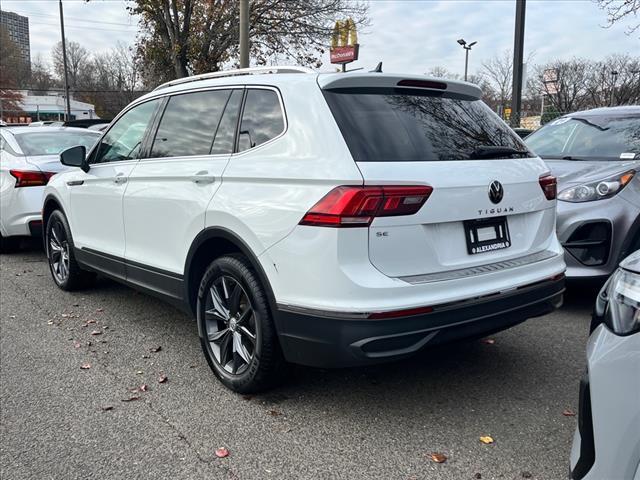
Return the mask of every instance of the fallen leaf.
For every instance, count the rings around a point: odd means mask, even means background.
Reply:
[[[49,326],[50,325],[52,325],[55,323],[51,320],[47,322]]]
[[[106,405],[102,407],[103,412],[104,411],[108,411],[113,410],[114,407],[110,405]]]
[[[79,303],[75,303],[71,306],[78,307],[81,305]]]
[[[16,317],[16,315],[10,315],[11,320],[12,319],[15,319]]]
[[[529,472],[527,471],[523,471],[522,473],[522,477],[525,478],[532,478],[533,475]]]
[[[136,374],[140,375],[144,373],[142,370],[138,370],[137,372],[136,370]]]
[[[69,318],[70,316],[70,314],[64,313],[60,315],[63,317],[61,318]]]
[[[94,336],[101,335],[103,332],[99,330],[93,330],[90,334]]]
[[[481,442],[485,444],[490,444],[494,443],[494,439],[490,436],[481,436],[480,439]]]
[[[482,343],[486,344],[491,345],[495,344],[495,340],[493,339],[487,338],[482,340]]]
[[[227,448],[223,447],[222,447],[215,449],[215,453],[216,457],[220,458],[224,458],[228,456],[229,456],[229,452]]]
[[[429,455],[432,461],[436,463],[442,463],[446,462],[447,458],[447,456],[441,453],[435,452]]]
[[[250,401],[254,398],[253,397],[252,395],[244,395],[242,396],[243,400]]]
[[[268,414],[272,416],[281,416],[282,414],[281,412],[272,409],[268,411]]]
[[[563,416],[572,417],[576,415],[576,413],[570,409],[565,409],[562,413]]]
[[[80,369],[87,370],[91,368],[91,364],[87,363],[80,365]]]
[[[96,312],[103,312],[104,310],[103,308],[100,308],[96,309]]]
[[[142,358],[145,359],[149,359],[150,357],[151,356],[144,354],[146,355],[142,355]]]
[[[148,390],[148,386],[146,384],[142,384],[139,388],[139,391],[143,392],[147,392]]]
[[[477,472],[474,476],[474,479],[480,480],[482,478],[482,474],[478,472],[478,474]]]
[[[81,348],[81,344],[78,342],[74,342],[74,348],[79,349],[77,348]]]
[[[131,395],[130,397],[123,399],[120,400],[123,402],[129,402],[138,400],[141,398],[137,395]]]
[[[151,348],[150,347],[150,352],[155,353],[161,351],[162,347],[160,346],[156,346]]]
[[[160,384],[166,383],[168,379],[166,375],[162,374],[158,377],[158,383],[162,383]]]

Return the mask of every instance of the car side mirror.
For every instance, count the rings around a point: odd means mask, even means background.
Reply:
[[[86,158],[86,146],[74,146],[63,151],[60,155],[60,160],[62,164],[68,166],[81,168],[84,172],[88,172],[90,168]]]

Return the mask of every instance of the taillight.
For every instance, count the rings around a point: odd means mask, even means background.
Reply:
[[[33,171],[10,170],[10,174],[16,179],[15,187],[18,188],[22,187],[43,186],[47,184],[49,180],[55,173],[51,172]]]
[[[375,217],[409,215],[417,213],[433,191],[431,186],[367,186],[363,187],[349,186],[340,186],[333,189],[311,208],[301,221],[301,225],[332,227],[356,227],[369,226]]]
[[[550,175],[547,175],[540,177],[539,182],[545,196],[548,200],[552,200],[556,199],[557,191],[557,180],[555,176]]]

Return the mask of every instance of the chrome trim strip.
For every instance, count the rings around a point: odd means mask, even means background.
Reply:
[[[549,250],[540,252],[509,260],[467,268],[426,274],[397,277],[399,279],[414,285],[443,281],[472,277],[493,273],[539,262],[560,256],[555,252]]]

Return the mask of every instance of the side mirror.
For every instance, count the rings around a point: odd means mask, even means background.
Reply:
[[[70,148],[63,151],[60,155],[60,160],[62,164],[68,166],[81,168],[84,172],[88,172],[90,168],[86,158],[86,146],[75,146]]]

